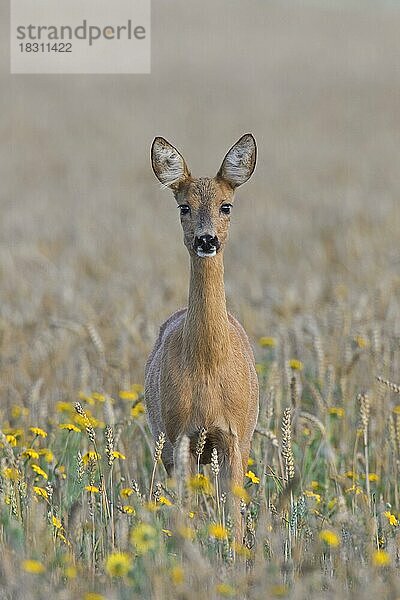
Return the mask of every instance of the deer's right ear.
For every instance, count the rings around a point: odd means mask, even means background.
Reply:
[[[159,181],[164,185],[170,188],[174,191],[178,190],[179,185],[191,175],[184,159],[177,149],[162,137],[156,137],[152,143],[151,152],[151,160],[154,173]]]
[[[257,155],[257,148],[255,139],[253,135],[249,133],[242,136],[230,149],[226,155],[216,176],[223,179],[229,183],[233,189],[245,183],[251,176],[255,168]]]

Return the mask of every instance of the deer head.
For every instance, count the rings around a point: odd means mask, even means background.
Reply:
[[[152,169],[160,183],[172,190],[180,211],[181,222],[184,234],[184,242],[191,255],[203,258],[211,258],[223,250],[227,238],[235,189],[247,181],[255,170],[257,149],[255,140],[252,134],[244,134],[228,151],[216,176],[212,178],[198,178],[192,177],[186,162],[178,150],[162,137],[156,137],[153,142],[151,150]]]

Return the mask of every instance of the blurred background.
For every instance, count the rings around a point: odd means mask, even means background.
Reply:
[[[253,341],[262,335],[287,335],[310,324],[322,329],[338,306],[345,306],[349,330],[362,334],[372,321],[399,335],[400,254],[399,237],[400,10],[394,2],[289,2],[260,0],[189,3],[182,0],[152,1],[152,75],[29,75],[9,75],[8,14],[3,11],[2,30],[0,117],[1,122],[0,321],[2,397],[14,402],[38,386],[50,403],[81,388],[112,390],[142,379],[144,362],[161,322],[175,309],[186,304],[189,265],[173,196],[158,185],[150,169],[149,148],[154,135],[163,135],[181,150],[195,176],[215,174],[227,149],[246,131],[254,132],[260,149],[256,175],[238,191],[225,258],[227,296],[230,309],[241,319]]]

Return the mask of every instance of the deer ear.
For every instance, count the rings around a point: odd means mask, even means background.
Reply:
[[[164,185],[175,191],[183,181],[189,177],[190,173],[185,161],[179,151],[166,140],[161,137],[156,137],[152,143],[151,152],[151,160],[154,173],[159,181]]]
[[[255,169],[257,153],[257,148],[255,138],[249,133],[242,136],[230,149],[226,155],[216,177],[221,178],[229,183],[233,189],[245,183],[250,177]]]

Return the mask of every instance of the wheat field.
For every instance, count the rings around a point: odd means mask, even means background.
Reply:
[[[292,599],[400,598],[400,497],[400,249],[400,199],[398,125],[400,121],[400,12],[395,3],[284,2],[278,1],[199,3],[152,1],[152,74],[133,76],[9,76],[7,14],[2,8],[1,64],[0,375],[0,599],[76,599]],[[169,480],[158,459],[162,438],[155,447],[147,425],[142,393],[144,363],[163,320],[187,302],[188,262],[174,200],[152,177],[148,152],[154,135],[162,135],[180,148],[195,175],[213,175],[230,145],[245,131],[253,131],[259,146],[257,173],[238,193],[224,263],[228,306],[244,325],[255,349],[260,385],[260,415],[243,488],[232,490],[240,498],[246,533],[243,545],[236,544],[227,499],[218,495],[218,465],[189,478],[183,446],[175,480]]]

